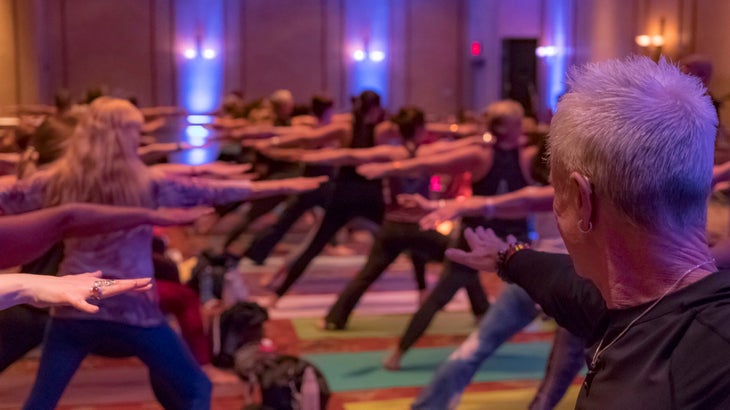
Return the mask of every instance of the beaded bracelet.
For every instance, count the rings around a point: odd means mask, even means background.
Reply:
[[[530,244],[522,242],[517,242],[508,245],[508,246],[505,250],[498,252],[497,261],[497,274],[500,279],[507,283],[512,283],[512,282],[505,273],[505,269],[506,265],[515,253],[525,249],[530,249]]]

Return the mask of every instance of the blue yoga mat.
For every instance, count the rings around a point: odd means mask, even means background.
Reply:
[[[387,352],[381,351],[327,354],[312,354],[304,356],[319,367],[325,375],[332,391],[336,392],[394,387],[421,387],[429,382],[435,370],[453,351],[453,346],[444,348],[420,348],[409,351],[401,365],[401,370],[396,372],[387,371],[381,367],[381,362]],[[478,381],[537,380],[542,378],[550,347],[550,342],[531,342],[529,343],[509,343],[502,346],[490,359],[483,363],[473,380]]]

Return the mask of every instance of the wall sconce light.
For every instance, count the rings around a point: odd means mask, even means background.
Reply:
[[[191,60],[196,58],[201,55],[203,59],[209,60],[215,58],[217,54],[215,50],[211,48],[207,48],[203,49],[202,44],[202,36],[199,34],[196,36],[195,47],[191,47],[184,50],[183,55],[186,59]]]
[[[559,52],[559,48],[556,46],[549,45],[551,46],[541,46],[536,48],[535,51],[536,56],[539,57],[544,58],[556,56]]]
[[[665,43],[664,33],[665,19],[661,17],[659,28],[659,33],[654,35],[642,34],[635,37],[636,44],[645,49],[652,47],[654,48],[655,56],[656,60],[661,54],[661,50]]]
[[[386,56],[384,51],[378,50],[371,50],[369,46],[369,42],[367,38],[363,42],[363,47],[354,51],[352,57],[355,61],[360,62],[364,61],[367,59],[373,62],[378,63],[384,61]]]

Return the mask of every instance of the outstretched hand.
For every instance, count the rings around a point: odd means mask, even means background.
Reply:
[[[99,286],[100,292],[96,295],[103,299],[131,291],[146,291],[152,288],[151,278],[114,280],[110,283],[101,279],[101,271],[94,272],[56,277],[43,275],[29,275],[26,282],[29,298],[28,304],[38,307],[44,307],[58,305],[69,305],[88,313],[96,313],[100,308],[88,301],[94,297],[92,290],[96,284],[103,282],[105,285]]]
[[[213,212],[213,208],[207,207],[197,207],[184,209],[178,208],[161,208],[149,211],[149,223],[158,226],[184,225],[192,223],[203,216]]]
[[[451,200],[448,205],[436,209],[419,220],[419,225],[422,230],[436,229],[441,223],[455,219],[461,216],[461,205]]]
[[[432,211],[438,208],[437,203],[426,198],[420,194],[399,194],[397,197],[398,204],[402,207],[428,211]]]
[[[376,179],[385,177],[389,167],[388,163],[367,163],[357,167],[356,170],[359,174],[368,179]]]
[[[474,229],[469,228],[465,230],[464,236],[469,246],[470,251],[452,248],[446,250],[446,257],[455,262],[482,271],[494,271],[497,259],[497,253],[506,249],[508,243],[512,243],[516,242],[516,238],[510,235],[506,242],[496,236],[492,230],[481,227]]]

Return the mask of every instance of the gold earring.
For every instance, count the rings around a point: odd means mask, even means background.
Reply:
[[[578,229],[581,233],[586,234],[592,231],[592,223],[590,220],[589,223],[588,228],[584,230],[582,227],[583,220],[581,218],[578,222]]]

